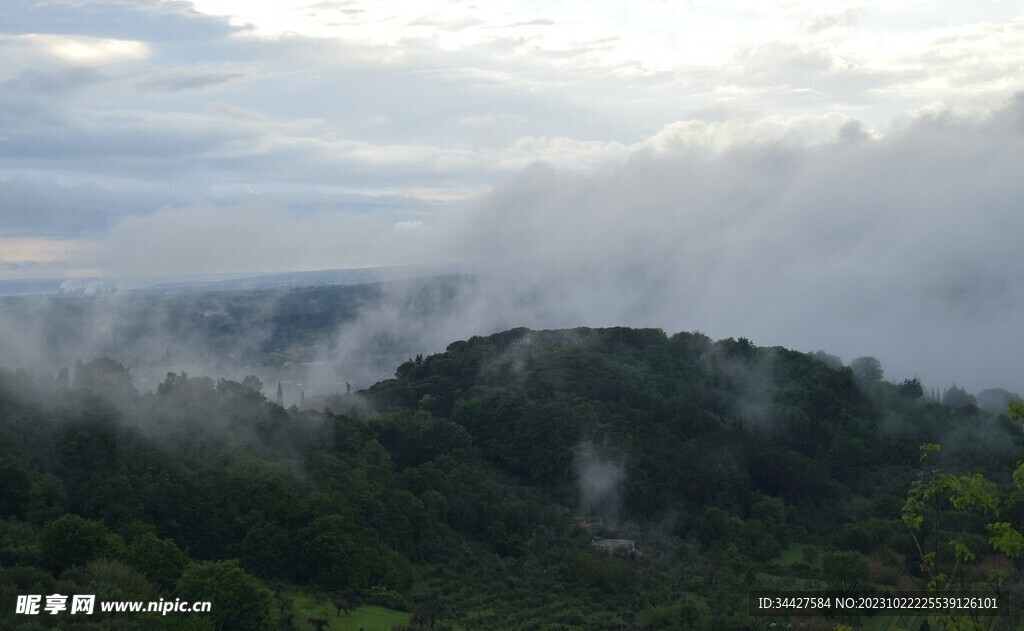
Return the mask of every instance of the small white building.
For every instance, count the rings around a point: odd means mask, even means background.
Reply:
[[[635,540],[621,539],[609,539],[601,537],[593,537],[591,545],[610,552],[618,550],[624,550],[630,554],[634,554],[638,552],[635,546]]]

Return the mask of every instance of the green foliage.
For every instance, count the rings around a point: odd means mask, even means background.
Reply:
[[[75,375],[75,386],[109,398],[116,402],[127,402],[136,399],[138,394],[129,371],[120,362],[108,357],[104,357],[92,360],[84,364],[76,366]]]
[[[4,489],[0,496],[0,518],[13,517],[19,519],[23,519],[27,516],[27,512],[32,490],[32,478],[31,471],[27,465],[18,459],[0,456],[0,480],[3,480]]]
[[[331,631],[390,631],[397,627],[404,627],[410,622],[411,613],[388,608],[372,604],[363,604],[347,613],[337,611],[333,598],[328,598],[321,594],[300,590],[292,590],[282,593],[277,603],[287,603],[286,611],[281,611],[280,604],[274,608],[278,613],[277,619],[286,618],[292,619],[297,629],[314,629],[305,622],[312,618],[326,619],[330,625],[325,628]]]
[[[854,374],[858,377],[867,381],[879,381],[882,379],[884,372],[879,361],[875,358],[870,356],[866,356],[856,358],[851,362],[850,367]]]
[[[212,603],[210,614],[218,631],[230,631],[240,629],[250,629],[254,631],[268,630],[272,628],[270,612],[271,594],[260,582],[243,571],[236,561],[194,562],[186,567],[176,585],[176,592],[180,598],[192,601],[208,601]]]
[[[710,607],[701,597],[687,593],[674,603],[651,607],[641,610],[637,615],[635,620],[636,628],[646,631],[694,631],[709,628]]]
[[[1024,553],[1024,537],[1007,517],[1019,516],[1024,506],[1024,496],[1019,492],[1024,486],[1024,463],[1018,463],[1011,476],[1016,490],[1008,492],[980,473],[957,475],[928,467],[928,461],[940,453],[938,445],[925,444],[922,448],[921,462],[925,467],[911,486],[903,512],[903,521],[909,530],[921,564],[920,569],[929,590],[942,594],[967,587],[964,568],[979,560],[980,546],[967,542],[974,537],[969,531],[982,523],[989,534],[988,541],[994,551],[1003,555],[1009,560],[1009,567],[1020,569],[1016,562]],[[943,616],[944,629],[987,629],[987,623],[965,616]],[[986,578],[989,585],[1005,596],[1003,586],[1010,578],[1010,573],[1002,569],[991,569]],[[1011,402],[1008,417],[1018,421],[1024,419],[1024,407]],[[999,560],[988,562],[998,567]],[[1020,605],[1011,602],[1011,607]]]
[[[602,592],[612,594],[622,593],[631,589],[636,581],[635,573],[631,564],[627,561],[611,558],[604,558],[585,552],[576,552],[568,555],[565,560],[567,575],[574,581],[586,587],[596,588]]]
[[[906,379],[899,385],[898,390],[901,395],[917,399],[921,398],[924,394],[922,386],[919,380],[916,377],[912,379]]]
[[[0,471],[11,484],[0,502],[0,566],[30,565],[64,574],[42,573],[50,590],[56,580],[95,584],[106,593],[214,594],[216,617],[181,618],[222,628],[265,628],[283,614],[300,627],[313,617],[341,629],[357,618],[332,606],[341,593],[404,612],[394,624],[427,623],[439,628],[734,628],[753,625],[745,616],[745,591],[764,582],[825,580],[843,588],[865,584],[881,558],[906,559],[910,574],[952,577],[951,569],[984,562],[985,535],[1000,549],[1017,553],[1019,513],[988,479],[1018,458],[1007,421],[923,402],[898,385],[858,380],[850,369],[781,348],[765,349],[743,339],[714,342],[700,334],[623,329],[519,330],[452,343],[446,353],[410,360],[390,379],[357,396],[366,404],[347,415],[284,408],[268,403],[254,379],[238,382],[170,373],[155,393],[112,400],[94,378],[87,391],[0,369]],[[309,607],[275,605],[270,618],[240,605],[246,593],[260,609],[269,602],[256,577],[275,583],[282,594],[312,594]],[[608,554],[589,544],[592,535],[635,539],[639,554]],[[940,442],[953,467],[946,472],[927,459],[917,472],[917,445]],[[922,555],[907,541],[900,525],[916,532]],[[443,605],[444,618],[429,615],[431,602]],[[998,512],[998,520],[957,517]],[[1013,477],[1020,492],[1024,483],[1023,464]],[[108,365],[110,375],[131,376]]]
[[[91,560],[115,553],[120,544],[117,538],[107,531],[102,523],[85,519],[73,514],[66,514],[44,526],[40,538],[40,549],[43,560],[57,575],[70,566],[81,565]]]
[[[822,556],[821,563],[823,568],[822,577],[832,589],[848,592],[864,587],[869,577],[869,569],[867,557],[856,551],[829,551]]]
[[[126,558],[130,564],[144,573],[147,578],[157,585],[165,589],[172,588],[189,562],[187,555],[179,549],[175,543],[167,539],[161,539],[150,533],[145,533],[135,538],[128,546],[126,550]]]
[[[1018,421],[1024,421],[1024,402],[1016,401],[1010,401],[1008,405],[1008,416],[1012,419]]]

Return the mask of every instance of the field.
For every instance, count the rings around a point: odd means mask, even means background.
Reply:
[[[287,597],[292,599],[292,611],[294,615],[294,622],[297,629],[314,628],[307,622],[311,618],[323,618],[329,621],[328,629],[332,631],[391,631],[392,627],[408,625],[411,617],[410,613],[373,605],[363,605],[347,616],[343,611],[340,616],[328,599],[318,600],[317,596],[306,592],[297,591],[288,593]]]

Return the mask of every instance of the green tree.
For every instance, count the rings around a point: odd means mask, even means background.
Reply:
[[[263,385],[260,379],[254,375],[248,375],[241,381],[241,385],[257,393],[261,393]]]
[[[956,407],[977,406],[977,401],[974,395],[968,393],[962,388],[958,387],[954,384],[952,387],[946,390],[942,398],[942,404],[949,407]]]
[[[902,395],[913,398],[920,398],[924,395],[920,380],[916,377],[912,379],[906,379],[898,386],[898,390]]]
[[[135,538],[127,548],[126,555],[129,563],[156,584],[165,589],[173,587],[187,565],[189,560],[186,554],[171,540],[159,538],[151,533],[146,533]]]
[[[102,523],[86,519],[73,514],[66,514],[50,522],[43,528],[40,539],[42,557],[56,575],[62,574],[63,570],[71,566],[84,564],[88,561],[114,552],[117,546],[116,537],[110,534]]]
[[[32,473],[30,468],[20,460],[0,456],[0,480],[2,480],[3,490],[0,494],[0,518],[13,517],[19,519],[25,518],[31,494],[32,484]]]
[[[850,367],[854,374],[860,378],[869,381],[879,381],[883,378],[884,372],[878,359],[870,356],[865,356],[856,358],[851,362]]]
[[[75,385],[79,387],[110,398],[118,402],[127,402],[137,400],[138,392],[134,386],[130,372],[120,363],[110,357],[101,357],[88,362],[78,367],[75,374]]]
[[[413,615],[412,622],[422,628],[433,629],[436,623],[446,618],[448,614],[446,605],[441,601],[434,599],[430,599],[422,602],[417,608]]]
[[[999,512],[1000,500],[997,487],[980,474],[958,476],[929,467],[930,459],[940,452],[940,445],[926,444],[921,447],[922,470],[912,484],[902,511],[902,520],[909,532],[920,563],[920,570],[929,591],[943,594],[963,578],[963,566],[975,560],[976,552],[969,547],[964,537],[968,523],[974,515],[991,516]],[[994,534],[992,543],[998,550],[1000,533],[1012,535],[1003,529],[1004,524],[997,523],[987,526]],[[1018,468],[1024,487],[1024,464]],[[950,517],[957,517],[957,528],[953,529]]]
[[[268,631],[272,629],[271,610],[272,594],[262,583],[248,574],[233,560],[223,561],[193,562],[186,567],[176,585],[176,592],[183,600],[211,602],[211,616],[218,631],[233,631],[237,630]]]
[[[846,592],[853,591],[868,581],[869,573],[868,559],[862,554],[854,551],[833,551],[825,553],[822,557],[823,577],[833,589],[837,589]]]

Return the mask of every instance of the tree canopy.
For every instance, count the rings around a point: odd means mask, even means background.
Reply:
[[[70,380],[0,369],[0,598],[14,603],[14,593],[75,593],[73,589],[214,601],[213,612],[183,616],[176,622],[224,629],[269,628],[278,613],[293,622],[323,617],[333,626],[344,609],[373,605],[406,612],[411,626],[453,628],[754,628],[744,600],[749,590],[796,581],[805,587],[893,586],[904,580],[930,580],[909,527],[945,531],[953,519],[966,515],[935,492],[907,507],[907,489],[929,490],[934,479],[959,498],[1002,497],[999,519],[957,521],[963,548],[940,546],[934,568],[964,555],[960,566],[996,563],[999,555],[1016,551],[1018,509],[1007,478],[992,488],[981,482],[1013,470],[1023,444],[1014,423],[1003,414],[946,406],[920,396],[920,382],[896,385],[781,347],[763,348],[744,338],[716,341],[698,333],[667,334],[654,328],[532,331],[523,328],[451,343],[446,352],[411,359],[394,376],[363,391],[335,395],[345,413],[288,408],[269,402],[256,378],[236,381],[171,372],[153,394],[131,391],[130,372],[108,362],[84,364]],[[301,615],[289,594],[315,593],[330,617]],[[596,536],[633,542],[633,553],[608,551],[592,544]],[[943,444],[920,479],[920,444]],[[0,627],[17,629],[25,620],[0,612]],[[166,623],[164,619],[130,618],[141,626]],[[70,617],[61,620],[71,629],[87,624]]]

